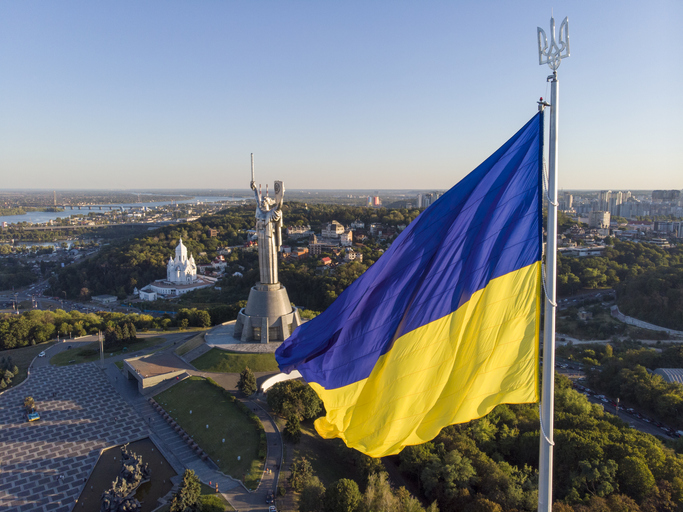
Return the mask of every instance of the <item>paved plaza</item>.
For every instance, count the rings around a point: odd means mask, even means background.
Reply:
[[[265,472],[257,491],[248,492],[238,480],[219,472],[213,463],[201,460],[174,429],[154,410],[146,398],[139,394],[136,383],[125,378],[113,362],[126,356],[108,359],[103,370],[95,363],[59,367],[49,365],[49,357],[69,347],[57,345],[48,349],[48,356],[33,362],[29,378],[18,387],[0,394],[0,511],[77,512],[82,510],[77,501],[102,449],[143,438],[149,436],[179,475],[186,468],[193,469],[204,483],[219,484],[220,490],[240,512],[263,510],[266,494],[276,490],[279,471]],[[276,425],[262,408],[248,400],[239,399],[254,411],[264,425],[267,442],[266,467],[278,468],[282,460],[282,442]],[[238,374],[205,373],[191,369],[188,374],[212,378],[229,391],[235,392]],[[34,398],[41,416],[40,421],[27,423],[24,416],[23,400],[27,395]],[[166,348],[171,351],[178,342],[193,336],[184,334],[170,337]],[[192,352],[195,357],[211,348],[204,344]],[[240,350],[262,346],[244,343]],[[192,359],[182,358],[183,366],[194,368],[186,362]]]
[[[142,419],[113,388],[95,363],[62,367],[47,366],[33,369],[30,378],[19,387],[0,395],[0,510],[24,512],[33,511],[66,512],[72,510],[86,480],[98,459],[100,449],[129,442],[149,435],[148,427]],[[42,417],[38,422],[27,423],[24,417],[23,400],[25,396],[33,396]]]
[[[252,342],[243,342],[233,337],[235,321],[230,321],[217,326],[204,334],[205,344],[206,347],[217,347],[226,350],[241,352],[256,353],[274,352],[283,342],[256,343]]]

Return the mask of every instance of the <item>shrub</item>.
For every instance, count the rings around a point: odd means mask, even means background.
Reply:
[[[257,388],[256,380],[254,374],[250,369],[251,368],[247,367],[241,372],[239,381],[237,386],[239,390],[247,396],[251,396],[256,392]]]

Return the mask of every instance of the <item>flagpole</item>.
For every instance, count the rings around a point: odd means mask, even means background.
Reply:
[[[558,124],[559,102],[559,82],[557,78],[557,70],[562,58],[569,57],[568,19],[566,17],[560,26],[559,43],[555,40],[555,21],[551,16],[551,43],[549,47],[544,31],[539,27],[537,31],[539,46],[539,64],[548,64],[554,73],[547,78],[551,85],[549,143],[548,200],[546,258],[544,334],[543,341],[543,368],[540,424],[541,430],[539,466],[539,491],[538,512],[550,512],[552,508],[554,401],[555,337],[557,241],[558,171]]]

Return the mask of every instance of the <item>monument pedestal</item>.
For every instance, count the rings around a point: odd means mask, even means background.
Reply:
[[[251,288],[246,306],[238,314],[233,336],[244,342],[257,341],[264,343],[271,341],[283,341],[290,336],[291,332],[302,323],[298,310],[292,307],[285,287],[279,283],[273,284],[259,284]]]

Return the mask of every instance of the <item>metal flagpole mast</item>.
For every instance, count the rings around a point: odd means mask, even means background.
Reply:
[[[557,230],[558,182],[557,176],[558,162],[558,132],[559,86],[556,72],[563,58],[569,57],[568,17],[564,19],[560,26],[559,37],[557,42],[555,36],[555,20],[551,16],[550,27],[551,41],[549,45],[544,31],[538,26],[537,31],[539,50],[539,65],[548,64],[554,73],[547,78],[551,85],[549,146],[548,197],[548,217],[547,229],[545,290],[546,296],[544,322],[543,369],[540,425],[541,431],[539,469],[539,493],[538,512],[550,512],[552,508],[554,401],[555,337]]]

